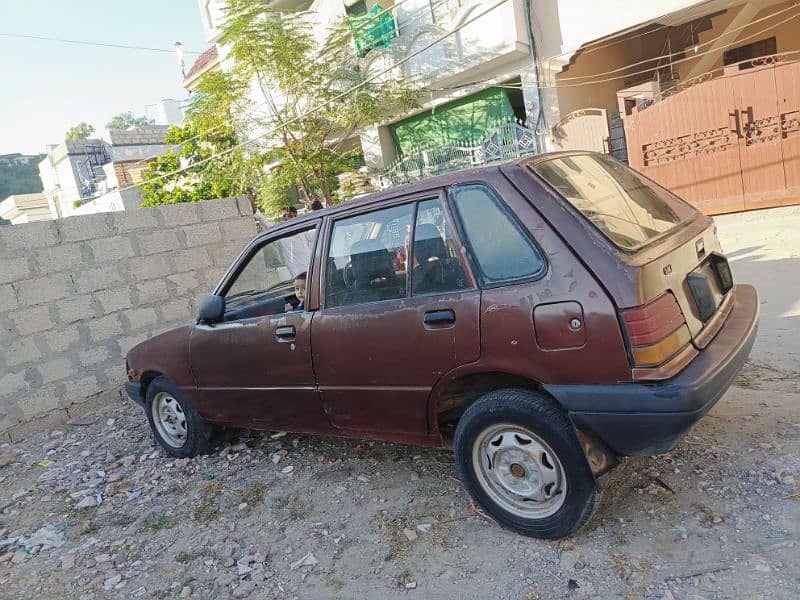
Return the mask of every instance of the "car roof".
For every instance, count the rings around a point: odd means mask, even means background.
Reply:
[[[498,173],[502,168],[517,165],[534,164],[557,157],[593,153],[588,151],[559,151],[526,156],[498,162],[483,166],[460,170],[371,193],[361,197],[305,214],[271,226],[255,237],[259,239],[279,231],[285,228],[293,228],[304,223],[310,223],[324,217],[352,209],[379,203],[385,200],[412,195],[432,189],[437,189],[465,182],[473,182],[487,177],[488,173]]]
[[[427,190],[449,186],[466,181],[472,181],[480,179],[488,173],[497,171],[510,165],[536,163],[560,156],[591,153],[584,151],[560,151],[526,156],[505,161],[493,163],[489,165],[460,170],[429,178],[416,182],[401,185],[370,193],[362,197],[315,211],[290,219],[284,223],[298,224],[306,221],[310,221],[345,210],[356,208],[400,196],[416,194]],[[280,223],[277,227],[284,224]]]

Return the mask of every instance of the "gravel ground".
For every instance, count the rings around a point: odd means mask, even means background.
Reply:
[[[604,495],[590,524],[572,538],[555,543],[528,539],[503,530],[474,513],[459,483],[449,451],[319,437],[237,432],[212,454],[192,460],[172,460],[155,446],[140,408],[121,400],[97,414],[0,450],[0,597],[13,598],[199,597],[204,598],[383,598],[409,595],[428,598],[611,598],[790,598],[800,596],[800,406],[797,395],[739,388],[734,388],[673,452],[653,458],[629,459],[603,480]]]
[[[0,598],[387,598],[398,597],[441,598],[797,598],[800,594],[800,323],[797,283],[800,278],[800,207],[718,218],[719,233],[738,280],[754,282],[762,295],[760,339],[734,387],[673,452],[656,457],[628,459],[602,480],[603,495],[592,521],[574,537],[558,542],[531,540],[506,531],[472,512],[448,451],[308,436],[232,432],[230,440],[212,454],[192,460],[170,460],[154,443],[141,410],[128,401],[116,400],[96,414],[13,445],[0,446]]]

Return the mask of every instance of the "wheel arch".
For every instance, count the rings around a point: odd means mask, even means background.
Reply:
[[[489,391],[504,388],[514,388],[529,389],[550,398],[555,402],[554,398],[548,394],[540,382],[522,375],[496,370],[464,373],[443,382],[435,389],[431,396],[429,412],[430,416],[431,429],[441,435],[443,444],[447,447],[451,445],[456,425],[461,416],[472,403]]]
[[[485,394],[493,390],[504,388],[511,388],[531,390],[548,399],[555,405],[567,412],[553,395],[548,393],[541,382],[523,375],[497,370],[465,373],[451,378],[436,388],[431,396],[429,414],[432,432],[440,435],[443,447],[451,447],[457,423],[467,408]],[[577,428],[570,418],[574,431],[583,450],[592,471],[595,476],[605,473],[618,463],[618,458],[599,437],[592,432]]]
[[[142,372],[140,379],[143,400],[147,398],[147,390],[150,384],[157,378],[166,375],[158,370],[150,369]]]

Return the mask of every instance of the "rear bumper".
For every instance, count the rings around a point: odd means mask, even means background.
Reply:
[[[143,407],[145,402],[143,394],[142,384],[138,381],[134,381],[128,380],[124,385],[125,390],[129,397],[137,403]]]
[[[619,455],[653,455],[671,450],[688,430],[709,411],[729,387],[749,355],[756,337],[759,309],[758,297],[755,289],[748,285],[737,285],[732,291],[735,295],[732,309],[725,323],[715,337],[682,372],[673,378],[661,382],[608,385],[547,385],[543,386],[566,408],[575,427],[595,435]]]

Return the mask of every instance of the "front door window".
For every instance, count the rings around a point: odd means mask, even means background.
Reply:
[[[312,228],[267,243],[254,252],[224,294],[226,301],[226,320],[273,314],[304,309],[303,303],[308,271],[316,230]]]

